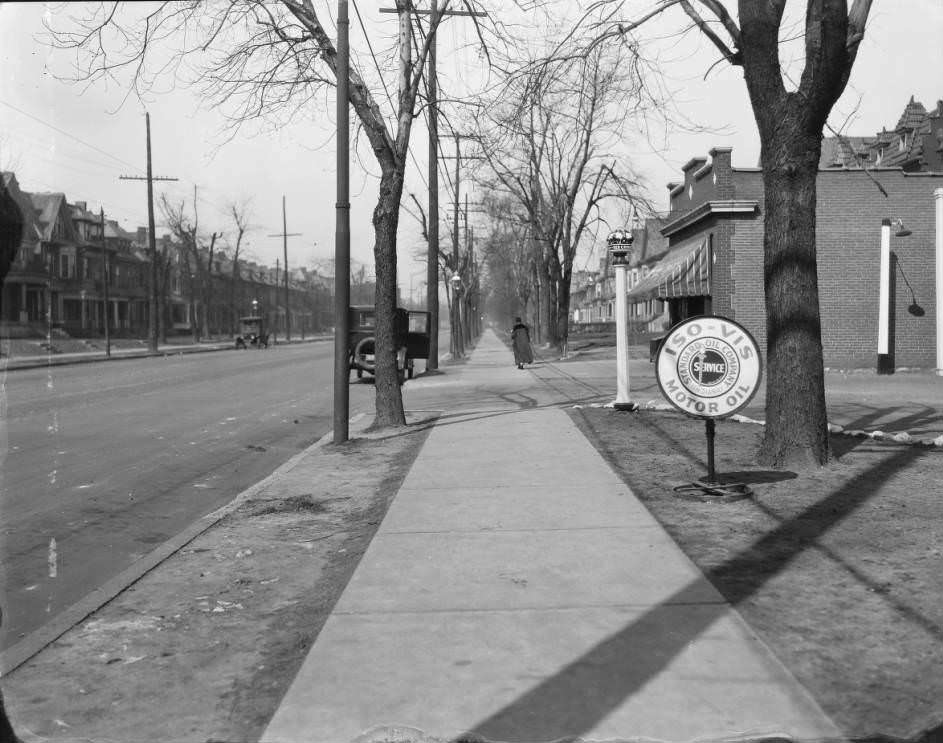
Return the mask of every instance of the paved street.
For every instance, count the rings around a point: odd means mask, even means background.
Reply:
[[[3,631],[2,648],[8,648],[198,518],[223,504],[332,429],[332,342],[319,342],[288,346],[280,345],[264,351],[230,351],[12,371],[3,379],[4,426],[0,451],[6,451],[0,484]],[[373,409],[373,385],[351,385],[351,413]]]

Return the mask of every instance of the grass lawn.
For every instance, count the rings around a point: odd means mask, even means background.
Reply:
[[[752,460],[763,432],[762,426],[722,421],[717,424],[716,452],[718,473],[749,484],[755,495],[737,502],[701,502],[677,497],[671,488],[698,479],[706,473],[706,442],[703,422],[679,414],[648,411],[629,413],[599,407],[570,410],[575,421],[662,525],[849,737],[857,739],[878,736],[943,741],[943,450],[838,435],[830,441],[837,459],[825,467],[796,472],[763,471]]]

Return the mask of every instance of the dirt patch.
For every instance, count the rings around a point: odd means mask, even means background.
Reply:
[[[275,513],[294,512],[322,513],[328,510],[330,502],[340,500],[336,498],[320,499],[310,494],[303,495],[294,495],[274,500],[261,502],[253,500],[246,503],[242,508],[252,516],[261,516]]]
[[[429,419],[403,429],[369,434],[355,433],[349,444],[317,446],[306,453],[290,468],[282,468],[264,487],[232,505],[231,511],[216,525],[3,680],[7,707],[18,734],[28,743],[35,740],[128,741],[257,741],[351,576],[431,428]]]
[[[735,502],[702,502],[676,497],[672,487],[696,480],[706,474],[706,442],[703,423],[677,414],[645,411],[633,413],[591,408],[571,410],[574,420],[656,518],[850,738],[883,735],[909,738],[934,727],[938,737],[943,729],[943,545],[943,450],[835,436],[831,445],[841,458],[825,467],[796,472],[776,472],[758,468],[752,461],[764,429],[754,424],[719,422],[717,428],[717,471],[751,486],[753,497]]]

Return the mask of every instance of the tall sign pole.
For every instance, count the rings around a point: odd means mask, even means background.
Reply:
[[[334,373],[333,443],[338,444],[346,442],[349,436],[349,371],[347,346],[349,333],[350,261],[349,147],[349,20],[347,0],[338,0],[337,24],[338,32],[337,55],[337,185],[335,255],[335,286],[334,319],[335,323],[334,352],[335,360]]]
[[[118,176],[123,180],[147,180],[148,218],[148,253],[151,262],[149,288],[148,347],[151,352],[156,353],[158,349],[158,324],[157,320],[158,294],[157,288],[158,276],[153,196],[153,181],[178,181],[176,177],[153,176],[152,171],[150,124],[149,112],[146,112],[146,177],[134,176]]]

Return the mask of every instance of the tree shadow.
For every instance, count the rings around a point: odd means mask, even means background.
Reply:
[[[593,647],[556,673],[473,727],[472,731],[488,739],[515,742],[558,739],[587,733],[667,667],[675,657],[725,613],[724,604],[703,604],[703,594],[697,594],[697,579]],[[881,465],[854,478],[833,493],[780,524],[739,553],[704,574],[734,607],[745,601],[806,550],[819,546],[819,539],[859,508],[884,486],[891,475],[923,455],[920,450],[911,446],[896,453]],[[699,610],[686,613],[683,622],[666,621],[670,605],[699,604]]]
[[[718,473],[718,480],[721,484],[740,483],[751,485],[754,484],[766,484],[780,482],[798,478],[797,473],[786,471],[758,470],[742,470],[732,472]]]

